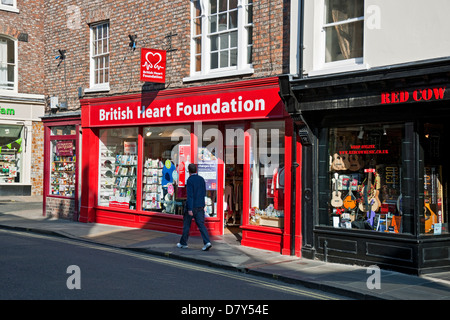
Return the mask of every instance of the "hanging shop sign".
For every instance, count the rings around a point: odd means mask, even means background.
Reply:
[[[403,90],[405,91],[385,92],[381,94],[381,104],[393,104],[411,102],[419,102],[434,101],[443,100],[445,97],[446,87],[437,87],[433,88],[428,88],[418,89],[411,91]]]
[[[89,106],[83,106],[82,125],[91,127],[102,126],[135,125],[158,123],[175,123],[201,121],[215,121],[237,119],[251,119],[278,118],[284,116],[284,109],[278,93],[278,88],[268,88],[264,89],[256,89],[236,92],[232,91],[223,92],[219,94],[197,94],[176,98],[164,96],[160,97],[156,95],[151,97],[126,101],[120,101]]]
[[[153,49],[147,48],[142,48],[141,53],[140,80],[146,82],[165,83],[166,67],[166,51],[162,50]]]

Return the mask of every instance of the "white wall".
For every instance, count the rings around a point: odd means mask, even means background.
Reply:
[[[329,73],[351,71],[357,69],[365,69],[450,56],[450,0],[365,0],[364,56],[363,63],[356,68],[351,66],[335,69],[326,69],[322,63],[323,51],[321,24],[323,19],[323,10],[322,5],[326,0],[305,0],[304,35],[304,66],[305,74],[310,76]]]

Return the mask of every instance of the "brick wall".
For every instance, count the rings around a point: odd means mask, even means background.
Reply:
[[[72,199],[55,198],[47,197],[46,200],[46,211],[45,215],[49,218],[57,218],[62,219],[73,220],[76,214],[75,205],[75,201]]]
[[[65,71],[69,105],[71,109],[79,109],[78,87],[89,88],[89,24],[106,20],[110,21],[110,91],[106,93],[89,93],[84,97],[124,94],[165,89],[163,84],[147,84],[143,87],[144,83],[139,80],[140,47],[148,47],[158,49],[167,49],[168,42],[165,37],[170,32],[178,34],[172,40],[172,47],[178,50],[167,54],[167,70],[165,87],[177,88],[227,82],[253,78],[276,76],[286,72],[288,60],[286,46],[288,42],[288,25],[289,1],[277,1],[263,0],[254,2],[254,48],[253,57],[255,74],[251,75],[189,83],[183,83],[182,78],[189,76],[190,60],[190,0],[123,1],[45,1],[46,22],[44,27],[46,41],[44,62],[46,82],[46,94],[65,98],[64,75]],[[58,67],[55,58],[58,49],[67,49],[66,70],[62,64]],[[129,34],[137,36],[137,50],[133,51],[129,48]]]
[[[32,188],[32,195],[43,195],[43,180],[44,148],[44,127],[42,122],[32,122],[32,143],[33,147],[31,153],[31,170],[30,177]]]
[[[0,34],[8,36],[17,40],[20,34],[23,33],[28,35],[28,42],[18,41],[18,64],[19,68],[18,73],[18,93],[40,94],[44,94],[44,70],[42,66],[42,62],[44,58],[44,35],[43,31],[44,19],[43,12],[44,4],[44,0],[32,0],[28,1],[22,0],[17,0],[17,6],[19,13],[4,11],[0,10]]]

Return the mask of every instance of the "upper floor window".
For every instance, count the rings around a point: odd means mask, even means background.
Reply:
[[[364,0],[326,0],[325,9],[325,19],[323,27],[325,34],[325,63],[345,60],[363,58],[363,38],[364,16]]]
[[[18,12],[16,4],[16,0],[0,0],[0,10],[10,11],[14,12]]]
[[[110,51],[109,44],[110,31],[109,30],[109,22],[105,22],[100,24],[91,25],[91,49],[90,56],[91,60],[90,85],[90,89],[109,90]]]
[[[192,5],[191,20],[191,78],[206,78],[209,76],[214,77],[253,72],[252,65],[252,52],[253,40],[252,36],[253,28],[253,0],[191,0]]]
[[[13,91],[17,89],[16,82],[16,42],[8,38],[0,36],[0,90],[13,90]]]

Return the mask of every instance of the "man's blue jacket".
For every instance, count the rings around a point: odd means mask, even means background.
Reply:
[[[187,191],[187,198],[186,205],[188,211],[192,211],[194,207],[195,208],[203,207],[205,206],[206,186],[205,180],[197,174],[191,174],[187,181],[186,185]]]

